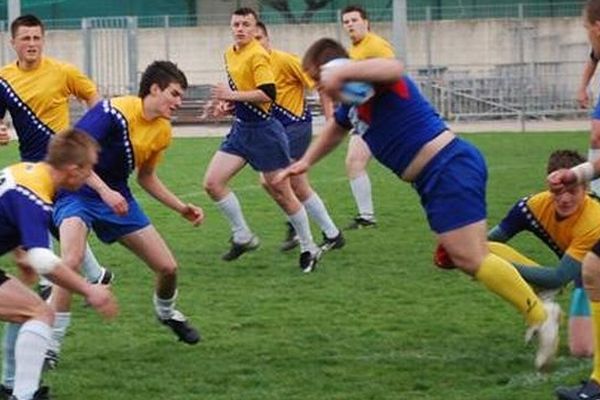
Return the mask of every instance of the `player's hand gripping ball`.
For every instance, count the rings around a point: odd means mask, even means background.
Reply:
[[[343,103],[353,105],[360,105],[365,103],[375,95],[375,89],[370,83],[358,81],[347,81],[342,86],[340,90],[340,101]],[[322,70],[325,71],[353,62],[349,59],[343,58],[339,58],[330,61],[322,66]]]

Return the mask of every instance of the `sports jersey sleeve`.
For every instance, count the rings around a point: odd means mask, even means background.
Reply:
[[[110,112],[105,112],[105,107],[107,107],[107,101],[101,101],[85,113],[83,117],[76,123],[75,127],[91,135],[96,141],[101,142],[110,134],[114,126],[114,122]]]
[[[15,192],[11,194],[11,206],[13,214],[21,236],[21,245],[26,250],[37,247],[49,248],[49,232],[51,225],[51,215],[49,209],[45,209],[45,206],[41,206],[20,193]]]
[[[349,105],[342,104],[337,107],[334,113],[334,119],[337,124],[348,130],[352,129],[352,124],[349,117],[349,114],[351,106]]]
[[[499,227],[505,235],[509,238],[511,238],[518,233],[525,230],[528,230],[529,224],[526,214],[526,203],[529,197],[525,197],[518,201],[509,211],[502,221],[500,222]]]
[[[96,86],[89,78],[73,65],[69,64],[65,64],[64,69],[67,75],[67,86],[70,93],[78,98],[87,102],[97,94],[97,90]]]
[[[569,246],[565,251],[565,253],[582,263],[584,257],[587,253],[593,247],[596,242],[598,242],[598,238],[595,234],[577,233],[574,237]]]
[[[257,87],[262,85],[269,84],[275,84],[275,81],[268,54],[264,53],[258,53],[252,57],[252,69],[255,83]]]

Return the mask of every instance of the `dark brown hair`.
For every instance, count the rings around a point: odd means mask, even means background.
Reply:
[[[30,14],[26,14],[18,17],[12,22],[10,27],[11,33],[12,38],[15,38],[18,28],[22,26],[29,27],[34,27],[39,26],[41,29],[43,35],[45,31],[44,26],[42,22],[39,18],[34,15]]]
[[[184,73],[171,61],[155,61],[149,65],[143,73],[140,82],[138,96],[143,99],[150,93],[150,89],[153,84],[157,84],[161,90],[163,90],[172,83],[179,83],[184,91],[188,86],[188,82]]]
[[[305,53],[302,62],[303,69],[308,70],[312,67],[319,67],[336,58],[349,58],[348,54],[344,47],[340,43],[333,39],[329,38],[322,38],[313,43]]]
[[[570,168],[582,163],[587,160],[578,152],[574,150],[563,150],[555,150],[550,156],[548,160],[547,167],[547,172],[548,174],[559,169]]]

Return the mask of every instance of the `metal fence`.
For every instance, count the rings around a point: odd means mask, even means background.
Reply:
[[[586,117],[586,113],[576,106],[575,95],[589,50],[581,19],[581,2],[552,3],[550,7],[538,4],[522,4],[515,6],[458,7],[425,7],[409,9],[407,64],[409,72],[420,84],[423,91],[448,120],[538,119]],[[224,79],[222,53],[231,42],[228,25],[229,14],[195,16],[118,17],[47,21],[47,53],[77,64],[97,82],[102,93],[107,96],[135,92],[141,70],[154,59],[173,59],[185,71],[191,84],[200,87]],[[325,35],[349,43],[339,22],[339,11],[328,11],[315,14],[311,23],[293,24],[283,23],[280,13],[264,13],[260,16],[267,24],[276,47],[300,54],[316,39]],[[392,39],[391,9],[369,10],[373,30],[382,36]],[[8,61],[9,53],[5,48],[1,55],[4,62]],[[3,39],[6,39],[5,25],[0,21]],[[206,90],[198,90],[196,97],[205,96]]]

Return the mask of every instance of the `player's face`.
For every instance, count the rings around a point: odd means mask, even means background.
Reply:
[[[585,199],[586,193],[586,185],[577,185],[558,194],[553,194],[554,203],[556,209],[556,213],[559,218],[566,218],[574,214],[582,205]]]
[[[265,33],[261,28],[257,27],[255,31],[255,33],[254,37],[266,50],[270,50],[270,44],[268,36]]]
[[[97,162],[98,156],[96,150],[90,150],[89,158],[89,162],[82,165],[69,165],[66,169],[66,175],[63,183],[61,186],[65,189],[73,191],[79,189],[84,184],[91,174],[94,166]]]
[[[14,38],[11,39],[11,43],[17,55],[18,61],[28,67],[35,66],[40,61],[44,43],[44,38],[41,26],[34,26],[30,27],[26,26],[20,26],[17,30]]]
[[[247,15],[232,15],[230,24],[235,45],[239,47],[247,44],[254,38],[256,31],[256,21],[255,17],[251,14]]]
[[[156,108],[155,113],[164,118],[171,119],[174,113],[181,105],[184,91],[179,83],[171,82],[163,91],[156,84],[151,88],[151,92],[154,96],[156,101],[154,102]]]
[[[348,34],[352,42],[354,43],[358,42],[364,38],[368,31],[368,20],[362,18],[358,11],[354,11],[343,14],[342,19],[342,23],[344,28]]]

